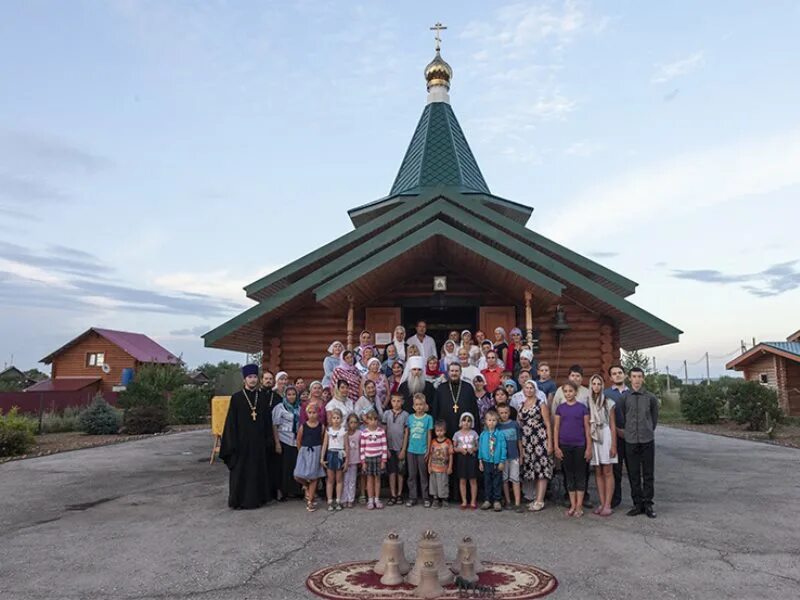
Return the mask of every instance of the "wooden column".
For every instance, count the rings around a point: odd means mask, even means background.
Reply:
[[[526,332],[528,346],[532,346],[533,336],[532,300],[532,295],[531,291],[527,290],[524,292],[525,306]]]
[[[353,347],[354,325],[354,300],[352,296],[348,296],[348,300],[349,304],[347,316],[347,349],[352,351]]]

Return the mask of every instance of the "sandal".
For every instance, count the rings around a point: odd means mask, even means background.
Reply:
[[[579,518],[583,517],[584,513],[585,512],[581,509],[579,509],[575,511],[573,515],[574,517]]]
[[[564,512],[565,516],[570,517],[574,516],[575,514],[575,510],[572,508],[570,508]]]
[[[314,512],[317,510],[313,503],[311,501],[307,501],[306,506],[306,510],[309,512]]]
[[[538,512],[544,509],[545,503],[540,501],[534,501],[530,509],[534,512]]]
[[[388,506],[392,506],[396,504],[396,500],[395,497],[389,497],[388,501],[387,499],[387,504]]]

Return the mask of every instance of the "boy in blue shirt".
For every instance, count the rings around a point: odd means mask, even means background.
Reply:
[[[489,410],[484,417],[485,427],[480,435],[478,455],[479,461],[479,470],[484,473],[484,486],[485,500],[481,507],[482,510],[487,510],[493,507],[495,512],[503,511],[500,502],[504,464],[507,458],[506,438],[497,428],[499,416],[495,410]]]
[[[510,406],[504,404],[497,407],[499,422],[497,428],[504,436],[506,440],[507,456],[502,474],[503,480],[503,493],[506,504],[510,509],[511,504],[510,500],[509,483],[513,491],[515,511],[519,513],[525,512],[521,504],[520,470],[521,434],[519,422],[510,419]]]
[[[428,495],[428,479],[427,462],[434,424],[432,416],[426,413],[427,405],[426,398],[423,393],[418,392],[413,395],[413,407],[414,413],[408,417],[406,426],[408,430],[408,443],[406,455],[408,474],[408,484],[409,496],[406,506],[411,507],[417,504],[419,497],[423,499],[425,508],[429,508],[431,504]]]

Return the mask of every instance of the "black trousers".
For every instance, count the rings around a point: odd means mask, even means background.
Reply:
[[[564,472],[566,490],[569,492],[584,491],[587,462],[584,455],[586,450],[586,446],[560,446],[563,453],[562,468]]]
[[[625,450],[632,500],[634,505],[643,508],[653,506],[654,490],[654,441],[646,443],[625,443]]]
[[[617,437],[617,452],[618,462],[613,465],[613,469],[615,485],[612,497],[612,506],[618,506],[622,500],[622,478],[623,464],[625,460],[625,442],[623,438]]]
[[[587,500],[589,496],[589,483],[590,475],[592,470],[591,466],[590,461],[585,461],[585,475],[583,491]],[[564,486],[564,495],[565,499],[568,499],[568,495],[567,474],[562,462],[562,474]],[[585,452],[585,445],[584,447],[583,447]]]
[[[503,472],[499,470],[497,463],[489,463],[484,461],[484,478],[484,496],[485,500],[492,502],[500,501],[502,497],[502,482]]]

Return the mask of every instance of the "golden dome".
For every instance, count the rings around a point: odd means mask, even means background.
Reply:
[[[453,73],[452,69],[448,63],[442,59],[439,50],[437,49],[435,57],[426,67],[424,72],[427,83],[427,89],[429,92],[432,86],[443,86],[449,90],[450,86],[450,81],[452,77]]]

